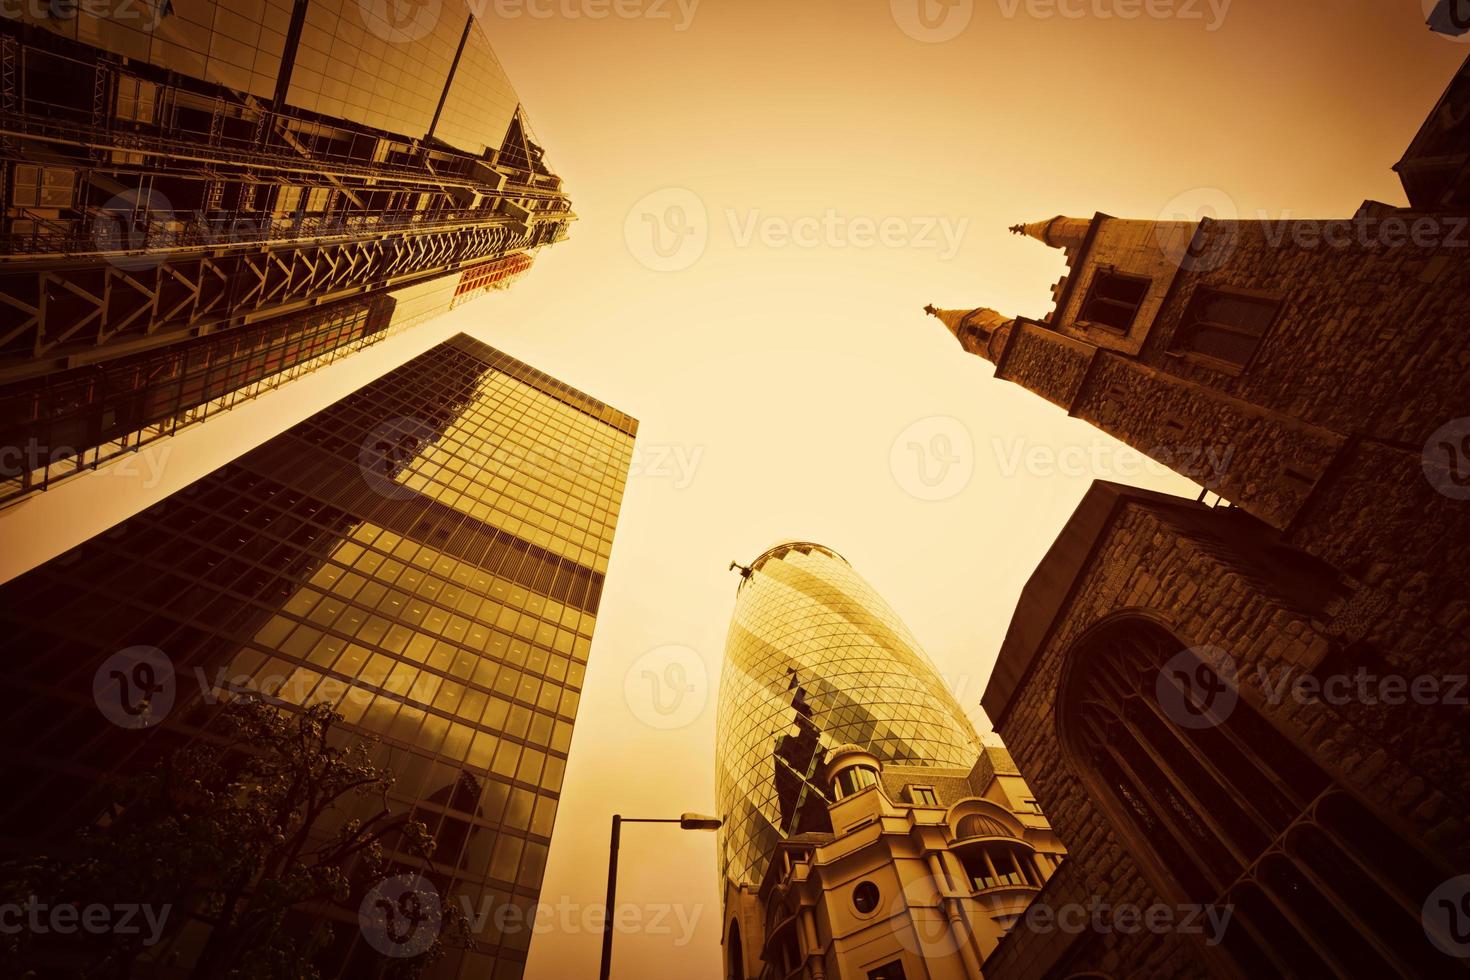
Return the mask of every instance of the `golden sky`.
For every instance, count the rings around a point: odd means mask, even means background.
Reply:
[[[989,365],[964,353],[921,306],[992,306],[1009,314],[1044,315],[1061,254],[1006,233],[1007,225],[1063,213],[1147,218],[1222,193],[1242,216],[1349,216],[1364,198],[1404,203],[1392,166],[1470,47],[1426,31],[1420,2],[1202,0],[803,0],[485,0],[491,37],[581,215],[570,241],[545,252],[526,281],[164,443],[130,476],[99,472],[0,514],[4,579],[113,523],[462,328],[641,419],[640,443],[614,550],[543,894],[553,911],[532,946],[528,980],[594,976],[600,939],[582,913],[603,898],[609,815],[660,816],[713,809],[713,693],[737,578],[725,568],[788,536],[820,541],[843,553],[907,621],[983,731],[978,701],[1020,589],[1094,476],[1189,494],[1196,491],[1020,388],[991,381]],[[619,897],[645,928],[617,934],[615,977],[719,978],[719,914],[713,837],[653,825],[625,829]],[[685,671],[683,701],[651,684]]]

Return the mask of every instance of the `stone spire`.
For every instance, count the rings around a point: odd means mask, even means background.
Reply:
[[[1015,319],[988,308],[979,308],[967,311],[939,309],[930,304],[925,307],[926,313],[939,319],[956,338],[965,350],[994,362]]]
[[[1091,225],[1091,219],[1057,216],[1047,220],[1011,226],[1010,231],[1014,234],[1030,237],[1054,248],[1075,249],[1080,248]]]
[[[940,310],[930,303],[924,307],[925,313],[940,320],[955,337],[960,340],[960,330],[965,319],[973,311],[967,310]]]

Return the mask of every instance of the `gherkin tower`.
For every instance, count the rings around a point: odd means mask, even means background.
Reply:
[[[718,705],[716,756],[717,798],[725,820],[720,843],[721,873],[732,883],[758,884],[777,841],[794,834],[824,828],[826,791],[815,778],[827,749],[844,744],[859,744],[887,763],[969,769],[978,757],[978,739],[963,711],[903,622],[837,552],[811,542],[788,542],[769,549],[744,569],[727,638]]]

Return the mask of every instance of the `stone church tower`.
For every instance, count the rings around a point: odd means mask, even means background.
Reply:
[[[1325,220],[1247,220],[1225,212],[1190,221],[1060,217],[1011,229],[1066,254],[1068,267],[1045,319],[929,308],[968,352],[993,363],[995,377],[1021,385],[1219,494],[1219,506],[1096,483],[1024,591],[983,702],[1071,856],[1047,886],[1049,903],[1231,910],[1222,936],[1188,929],[1088,929],[1072,935],[1016,927],[986,963],[985,976],[1470,976],[1470,689],[1470,169],[1470,62],[1466,63],[1398,165],[1409,207],[1366,201],[1353,217]]]

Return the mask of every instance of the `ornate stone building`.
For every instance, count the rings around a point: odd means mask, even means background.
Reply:
[[[777,544],[744,568],[727,642],[719,705],[716,771],[721,828],[725,973],[730,980],[800,977],[816,980],[978,980],[982,962],[1057,866],[1063,852],[1030,791],[1003,749],[980,744],[957,702],[902,621],[839,554],[817,543]]]
[[[1470,235],[1465,192],[1470,133],[1470,63],[1466,63],[1397,166],[1410,204],[1404,209],[1370,201],[1348,219],[1151,221],[1061,217],[1012,229],[1066,253],[1069,268],[1045,320],[931,308],[967,350],[995,364],[996,377],[1022,385],[1219,494],[1218,505],[1096,483],[1025,588],[983,701],[1070,855],[1040,894],[1036,908],[1164,909],[1144,927],[1126,928],[1106,911],[1072,934],[1025,916],[985,963],[986,977],[1277,976],[1456,976],[1470,974],[1470,831],[1467,826],[1470,644]],[[1194,928],[1217,912],[1220,929]]]
[[[826,808],[830,831],[806,831],[779,842],[757,891],[727,885],[724,944],[729,979],[799,977],[820,980],[979,980],[984,962],[1063,860],[1064,851],[1004,748],[987,746],[971,770],[884,764],[858,745],[840,745],[827,752],[820,778],[832,801]]]

